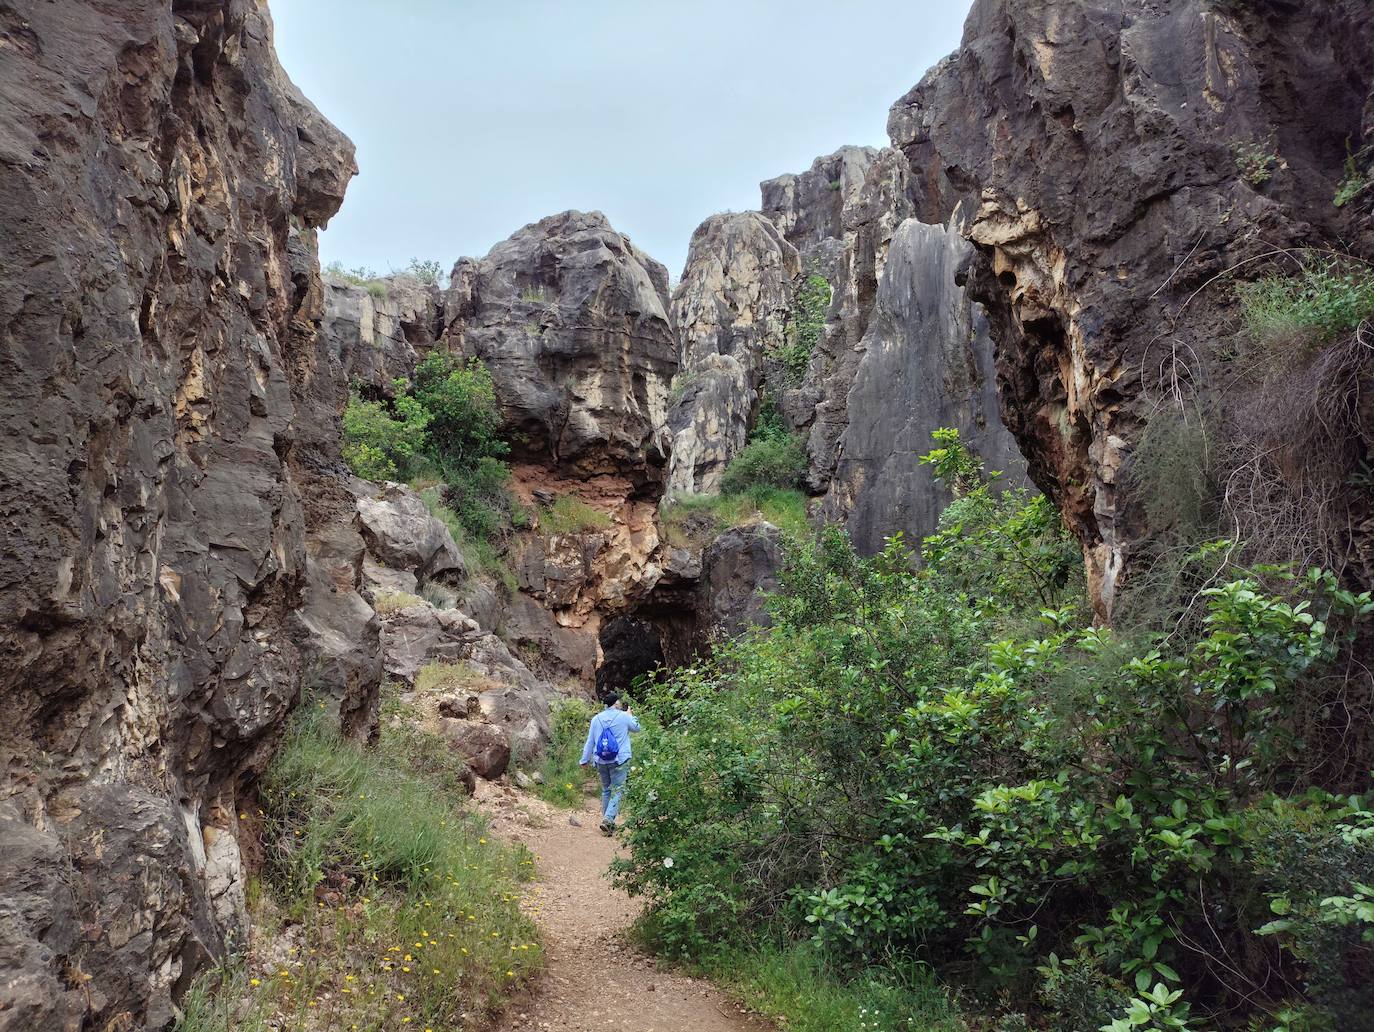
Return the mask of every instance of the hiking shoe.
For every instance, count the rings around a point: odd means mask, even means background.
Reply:
[[[607,820],[603,820],[600,825],[600,830],[603,835],[610,837],[614,835],[616,827],[613,821]]]

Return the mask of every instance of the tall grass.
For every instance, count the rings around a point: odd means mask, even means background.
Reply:
[[[493,1012],[541,962],[532,924],[518,909],[519,883],[532,870],[532,857],[488,840],[483,822],[462,810],[446,765],[454,762],[433,738],[404,720],[384,730],[378,747],[369,751],[307,719],[292,730],[263,782],[262,833],[267,856],[266,886],[257,905],[259,925],[269,925],[274,915],[300,929],[299,943],[284,954],[249,955],[247,982],[232,966],[220,970],[220,994],[213,998],[202,985],[189,996],[182,1032],[251,1029],[261,1015],[271,1015],[273,1027],[296,1030],[467,1027]]]
[[[445,524],[463,556],[477,572],[485,574],[502,585],[510,592],[517,590],[518,586],[514,573],[499,551],[496,542],[489,537],[471,534],[455,512],[443,502],[442,487],[435,485],[421,486],[413,484],[431,515]]]
[[[569,698],[561,701],[555,705],[552,716],[551,738],[540,769],[544,782],[537,787],[537,794],[546,801],[561,806],[575,808],[584,802],[595,781],[591,771],[578,766],[589,723],[594,713],[592,705],[583,699]]]
[[[538,511],[538,519],[541,532],[548,535],[580,533],[608,528],[612,522],[609,516],[591,505],[573,496],[565,495],[557,498],[549,506],[541,506]]]
[[[860,968],[845,970],[826,964],[808,944],[727,952],[703,962],[703,973],[761,1013],[783,1020],[780,1024],[792,1032],[833,1032],[838,1029],[852,1029],[867,1032],[962,1032],[967,1028],[949,994],[923,968],[901,975]]]

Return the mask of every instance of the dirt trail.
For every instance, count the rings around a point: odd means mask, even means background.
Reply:
[[[594,801],[576,815],[582,826],[571,825],[568,812],[503,786],[482,783],[476,801],[490,819],[493,831],[508,841],[525,843],[536,856],[537,881],[531,884],[524,906],[542,928],[548,967],[533,993],[517,1002],[501,1026],[502,1030],[572,1032],[763,1032],[774,1027],[747,1014],[707,982],[663,970],[627,942],[626,932],[639,911],[639,904],[613,888],[605,873],[618,845],[597,831],[598,812]]]

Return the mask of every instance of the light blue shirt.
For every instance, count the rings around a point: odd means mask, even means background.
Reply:
[[[641,729],[638,721],[629,713],[609,706],[590,720],[589,730],[582,754],[581,763],[585,764],[593,761],[602,762],[594,756],[597,741],[605,727],[611,726],[619,747],[616,763],[620,764],[629,760],[632,754],[630,734]]]

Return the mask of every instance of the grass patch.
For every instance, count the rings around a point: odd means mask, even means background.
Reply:
[[[470,1027],[494,1012],[542,962],[533,924],[518,909],[519,884],[533,869],[530,855],[487,840],[484,823],[454,805],[441,769],[451,763],[435,737],[404,721],[387,721],[376,749],[368,750],[306,719],[293,728],[263,782],[262,837],[268,851],[266,885],[256,907],[299,928],[299,945],[288,947],[288,960],[249,957],[247,976],[232,964],[218,969],[219,993],[204,984],[191,992],[182,1032],[259,1028],[266,1015],[272,1028],[300,1030]]]
[[[1303,259],[1297,272],[1289,275],[1271,275],[1252,282],[1238,284],[1236,290],[1246,331],[1259,344],[1272,347],[1321,345],[1353,331],[1362,321],[1374,318],[1374,269],[1365,264],[1337,258],[1314,258]]]
[[[757,515],[774,525],[790,540],[808,540],[813,536],[808,517],[806,497],[799,490],[768,487],[756,487],[737,494],[677,496],[669,500],[662,513],[663,531],[668,542],[677,547],[690,547],[701,543],[702,530],[707,535],[713,535],[723,529],[743,525]]]
[[[416,674],[414,684],[417,693],[447,692],[462,690],[479,691],[489,686],[488,680],[465,663],[432,662],[423,666]]]
[[[379,615],[386,616],[415,605],[424,604],[425,599],[416,595],[401,591],[381,591],[376,593],[374,601],[374,608]]]
[[[785,1021],[785,1027],[793,1032],[831,1032],[836,1029],[861,1029],[865,1032],[961,1032],[967,1028],[948,992],[923,967],[900,977],[887,972],[852,970],[842,972],[827,964],[810,946],[798,945],[785,948],[772,947],[722,954],[702,963],[703,973],[757,1011]]]
[[[545,535],[573,534],[605,529],[612,524],[608,515],[575,496],[565,495],[557,498],[551,505],[538,507],[538,521],[540,529]]]
[[[579,764],[589,722],[594,714],[593,706],[583,699],[569,698],[556,703],[552,715],[551,738],[540,769],[544,781],[535,789],[539,797],[552,804],[570,808],[579,807],[585,800],[595,778]]]
[[[496,543],[491,539],[470,534],[456,514],[443,502],[442,487],[433,484],[427,485],[418,482],[412,485],[432,516],[444,523],[449,530],[461,553],[476,573],[483,574],[501,584],[510,592],[518,590],[518,583],[512,570],[499,551]]]

